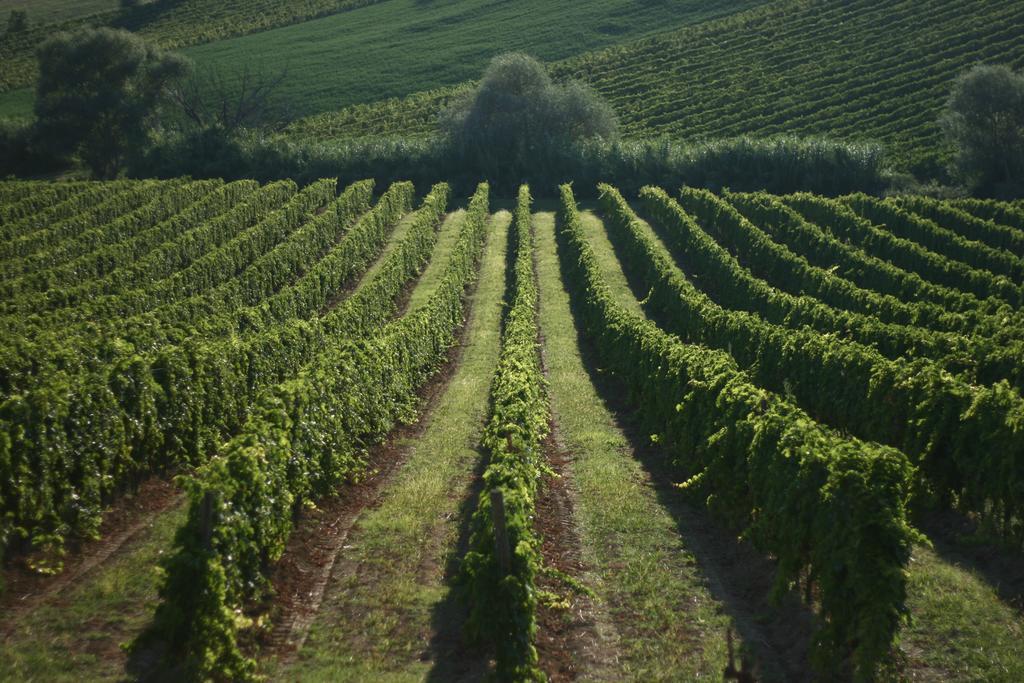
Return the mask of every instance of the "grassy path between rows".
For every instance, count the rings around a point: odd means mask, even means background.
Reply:
[[[441,225],[439,234],[430,259],[417,282],[406,305],[406,310],[414,310],[427,301],[443,275],[450,254],[458,240],[461,225],[465,218],[465,209],[458,209],[446,215]]]
[[[112,558],[54,597],[45,601],[19,620],[13,633],[0,644],[0,681],[80,682],[87,681],[123,680],[127,656],[122,647],[149,623],[156,605],[159,582],[158,563],[170,547],[175,532],[185,519],[187,507],[182,499],[171,509],[155,516],[148,527],[126,543]]]
[[[406,236],[410,228],[416,220],[418,206],[414,204],[414,207],[402,217],[392,231],[384,247],[378,256],[370,265],[362,275],[358,277],[352,287],[352,292],[365,283],[371,282],[386,262],[388,257],[399,245]]]
[[[462,610],[448,581],[472,499],[470,490],[480,463],[478,446],[487,412],[489,387],[499,351],[509,213],[503,210],[492,216],[478,282],[471,299],[464,346],[460,351],[452,376],[428,415],[422,419],[420,433],[400,439],[391,446],[405,462],[386,485],[377,506],[365,509],[349,536],[303,650],[294,661],[277,668],[268,662],[272,680],[357,681],[481,680],[485,664],[480,658],[466,653],[459,639]],[[423,285],[429,281],[429,268],[409,303],[412,308],[427,295]]]
[[[671,514],[665,509],[627,437],[597,391],[582,358],[568,295],[561,280],[554,236],[554,214],[541,211],[534,216],[540,296],[540,323],[553,415],[566,448],[574,455],[569,465],[575,488],[575,505],[585,566],[591,569],[583,579],[594,589],[603,608],[607,610],[618,634],[606,634],[606,647],[616,650],[603,671],[583,672],[583,679],[628,680],[687,680],[702,677],[718,678],[726,660],[726,630],[731,623],[711,591]]]
[[[947,560],[928,547],[919,546],[914,549],[909,568],[908,602],[912,621],[902,629],[898,670],[889,673],[895,679],[938,681],[1024,681],[1024,649],[1021,644],[1024,633],[1024,615],[1000,600],[996,589],[971,569]],[[620,303],[635,310],[642,308],[631,290],[602,221],[594,213],[585,212],[582,217],[588,232],[588,239],[606,279]],[[664,249],[664,245],[650,226],[644,223],[646,233]]]

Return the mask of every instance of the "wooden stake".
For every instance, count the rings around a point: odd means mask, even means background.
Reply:
[[[505,509],[503,494],[500,489],[491,489],[490,496],[492,521],[494,529],[495,545],[496,556],[498,560],[499,566],[504,574],[508,574],[511,568],[511,557],[507,533]]]
[[[745,656],[741,657],[740,669],[736,668],[733,642],[732,627],[727,629],[727,643],[728,663],[723,672],[723,680],[735,680],[741,683],[756,683],[756,678],[752,670],[752,666]]]
[[[200,506],[201,527],[203,543],[203,547],[209,550],[212,544],[212,539],[214,515],[214,497],[211,491],[206,491],[202,499]]]

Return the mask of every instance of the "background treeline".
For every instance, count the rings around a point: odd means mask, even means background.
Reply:
[[[404,178],[423,188],[447,179],[456,193],[468,194],[483,177],[498,195],[513,196],[518,185],[528,183],[539,197],[554,192],[559,183],[572,181],[586,197],[600,181],[614,183],[625,192],[634,193],[649,183],[743,190],[763,189],[777,194],[803,190],[832,196],[857,191],[877,194],[889,186],[880,145],[789,137],[766,139],[747,138],[688,144],[666,139],[644,141],[592,140],[554,144],[534,150],[530,160],[486,158],[445,138],[385,138],[354,140],[323,145],[299,144],[253,136],[226,139],[215,135],[198,135],[155,148],[131,172],[139,177],[198,177],[272,179],[291,178],[302,184],[322,177],[337,176],[344,182],[369,177],[384,185]]]
[[[741,139],[684,146],[667,140],[623,142],[618,135],[619,123],[614,111],[594,90],[579,82],[556,83],[542,63],[523,53],[506,53],[493,58],[476,87],[453,98],[437,121],[435,135],[425,138],[395,138],[296,144],[280,137],[266,138],[222,125],[201,128],[157,146],[133,170],[145,177],[291,178],[304,183],[321,177],[372,178],[383,183],[409,178],[422,187],[448,180],[458,192],[470,193],[481,179],[488,179],[496,193],[511,197],[526,182],[543,193],[568,180],[591,189],[600,181],[613,181],[632,192],[652,182],[790,192],[801,188],[824,194],[838,194],[853,191],[877,192],[885,187],[881,149],[876,146],[782,137],[770,140]]]

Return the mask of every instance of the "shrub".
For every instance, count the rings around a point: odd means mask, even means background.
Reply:
[[[1018,195],[1024,193],[1024,74],[1016,73],[1008,67],[999,65],[978,65],[960,75],[954,83],[941,123],[948,139],[955,147],[955,172],[977,191],[987,194]]]

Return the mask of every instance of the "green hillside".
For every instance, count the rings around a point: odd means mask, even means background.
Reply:
[[[639,3],[634,0],[594,0],[584,3],[563,4],[540,0],[497,2],[493,0],[463,0],[441,3],[425,3],[419,0],[392,0],[356,11],[244,37],[212,43],[185,51],[196,62],[236,70],[251,62],[287,66],[289,77],[279,92],[298,114],[308,114],[454,84],[476,77],[491,57],[501,52],[520,49],[544,60],[558,60],[597,48],[623,42],[754,4],[693,0],[670,3]]]
[[[229,74],[247,65],[270,69],[287,67],[289,75],[281,93],[298,116],[333,110],[349,104],[368,102],[448,85],[475,77],[493,54],[509,50],[525,50],[545,60],[556,60],[740,10],[763,1],[681,0],[670,3],[652,3],[633,0],[595,0],[567,5],[537,0],[506,2],[495,0],[458,0],[438,3],[419,0],[315,0],[310,2],[261,0],[186,0],[161,11],[143,8],[134,14],[108,15],[96,23],[128,28],[169,48],[197,46],[184,52],[199,64],[222,68]],[[0,47],[0,90],[15,90],[0,100],[0,116],[28,115],[30,96],[24,88],[34,80],[33,48],[48,30],[40,29],[19,36],[15,43]]]
[[[874,139],[886,144],[898,166],[934,171],[942,160],[941,135],[936,120],[955,74],[976,62],[1024,65],[1024,4],[1010,0],[972,1],[848,0],[799,1],[757,8],[735,16],[570,59],[552,66],[557,77],[573,76],[589,82],[613,103],[628,137],[665,134],[684,139],[787,133],[826,135],[853,140]],[[428,131],[450,92],[439,91],[363,108],[354,108],[294,124],[290,133],[299,138],[347,137],[352,135]]]
[[[109,0],[102,2],[93,0],[73,6],[62,0],[46,0],[31,4],[30,21],[44,21],[23,32],[7,36],[0,44],[0,92],[21,89],[26,92],[36,78],[34,50],[47,36],[59,30],[73,30],[87,26],[108,26],[132,31],[152,40],[164,48],[180,48],[271,29],[365,6],[382,0],[158,0],[141,4],[131,9],[119,9],[117,4]],[[48,20],[43,8],[53,8],[53,16]],[[1,0],[15,5],[22,0]]]

